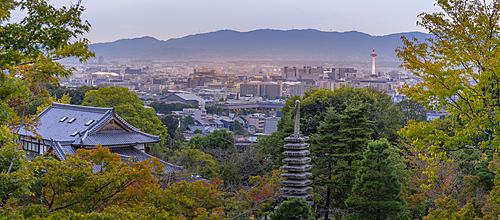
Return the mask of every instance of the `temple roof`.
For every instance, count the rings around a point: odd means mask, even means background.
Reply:
[[[101,144],[105,146],[147,143],[160,142],[160,137],[141,132],[140,129],[134,127],[117,115],[113,108],[102,108],[54,103],[42,112],[38,116],[40,120],[36,131],[43,139],[67,142],[71,141],[73,145],[89,146]],[[33,132],[20,129],[19,134],[27,136],[35,136]],[[104,129],[109,123],[113,123],[120,129],[114,130]]]

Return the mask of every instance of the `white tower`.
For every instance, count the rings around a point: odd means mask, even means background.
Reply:
[[[373,47],[373,51],[371,55],[372,57],[372,70],[371,77],[377,77],[377,75],[375,69],[375,58],[377,55],[375,52],[375,47]]]

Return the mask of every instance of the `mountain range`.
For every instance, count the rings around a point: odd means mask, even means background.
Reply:
[[[230,30],[222,30],[208,33],[196,34],[164,41],[149,36],[131,39],[123,39],[112,42],[91,44],[88,48],[95,52],[97,57],[103,55],[106,60],[121,59],[168,60],[192,60],[215,61],[258,60],[300,60],[367,61],[371,60],[370,54],[374,45],[378,55],[376,60],[383,61],[397,61],[395,49],[402,45],[401,36],[409,38],[416,37],[419,41],[432,36],[421,32],[413,32],[399,33],[381,36],[374,36],[364,33],[355,31],[341,32],[328,32],[310,29],[298,30],[284,30],[261,29],[247,32],[241,32]]]

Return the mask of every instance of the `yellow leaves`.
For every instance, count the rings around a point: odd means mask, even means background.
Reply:
[[[55,97],[50,97],[48,102],[41,105],[37,107],[37,113],[36,111],[37,116],[39,114],[48,107],[51,106],[52,106],[52,102],[55,102],[65,104],[70,104],[71,96],[70,98],[69,93],[65,94],[59,99],[58,100],[56,95],[53,96]]]

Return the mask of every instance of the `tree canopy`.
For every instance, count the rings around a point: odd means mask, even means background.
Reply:
[[[391,153],[389,150],[389,144],[384,141],[375,141],[368,144],[368,150],[364,152],[364,158],[361,162],[361,167],[356,176],[356,182],[353,187],[352,194],[345,202],[348,207],[351,208],[353,213],[344,219],[378,219],[382,220],[389,219],[408,219],[404,213],[404,206],[406,203],[401,195],[401,184],[398,180],[398,178],[394,172],[395,168],[391,164],[389,157]]]
[[[89,40],[80,36],[90,30],[90,23],[80,18],[85,9],[80,4],[80,0],[73,5],[67,7],[57,8],[42,0],[4,0],[0,5],[0,123],[3,125],[7,123],[17,125],[31,121],[31,116],[27,116],[27,107],[34,101],[38,100],[49,103],[47,91],[41,87],[46,83],[59,83],[59,77],[65,77],[70,75],[72,70],[65,67],[57,61],[66,58],[74,57],[83,62],[95,55],[88,48]],[[14,11],[22,11],[26,12],[25,16],[18,21],[11,20],[11,16]]]
[[[314,220],[314,211],[307,201],[299,198],[291,198],[284,201],[275,211],[275,212],[270,215],[270,219],[273,220]]]
[[[309,90],[301,100],[301,132],[305,135],[309,135],[317,133],[317,128],[320,122],[324,120],[328,108],[332,107],[339,112],[343,112],[348,106],[356,106],[360,104],[368,104],[368,119],[374,122],[371,126],[372,132],[372,139],[386,138],[394,143],[397,138],[397,131],[403,126],[402,114],[392,101],[390,96],[381,91],[372,88],[368,89],[355,88],[346,86],[333,90],[326,90],[322,89],[316,90]],[[287,110],[293,108],[294,103],[287,102],[283,110],[284,115],[289,114]]]
[[[436,4],[441,8],[442,12],[420,14],[418,24],[434,36],[427,39],[408,39],[402,36],[403,46],[397,48],[397,55],[403,63],[401,66],[410,71],[416,76],[421,77],[423,81],[413,86],[405,85],[398,90],[412,99],[439,110],[444,110],[458,118],[452,131],[452,136],[433,132],[430,127],[424,126],[425,122],[412,122],[401,134],[416,140],[414,145],[419,148],[427,148],[436,155],[443,150],[454,150],[466,147],[487,148],[493,148],[498,150],[499,142],[500,114],[500,76],[499,56],[500,50],[498,44],[500,37],[500,5],[499,1],[437,0]],[[487,138],[477,141],[472,137],[482,134]]]
[[[200,136],[196,136],[190,139],[189,143],[188,144],[189,146],[193,146],[197,149],[203,150],[216,149],[218,148],[223,149],[232,149],[234,146],[235,141],[234,138],[233,134],[224,129],[220,129],[222,130],[216,130],[213,132],[202,137]]]

